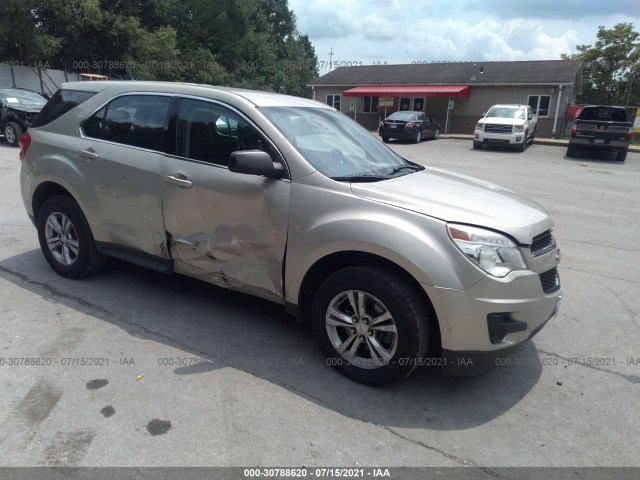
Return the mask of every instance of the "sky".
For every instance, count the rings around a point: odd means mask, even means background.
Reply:
[[[296,15],[298,31],[309,36],[318,57],[320,75],[328,72],[330,58],[339,65],[403,64],[417,62],[547,60],[560,59],[561,53],[576,53],[576,44],[594,45],[599,25],[608,29],[621,22],[633,23],[636,31],[640,31],[640,0],[420,0],[411,2],[407,0],[289,0],[289,7]]]

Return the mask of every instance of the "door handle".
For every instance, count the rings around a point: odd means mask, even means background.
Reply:
[[[188,178],[184,177],[185,178],[180,178],[176,176],[174,176],[170,175],[166,177],[169,182],[177,186],[187,189],[192,188],[193,184]]]
[[[88,149],[79,151],[80,156],[81,156],[89,160],[95,160],[99,158],[99,155],[92,149],[94,148],[90,148]]]

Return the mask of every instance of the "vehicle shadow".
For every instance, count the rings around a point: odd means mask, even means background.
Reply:
[[[617,160],[617,152],[613,151],[599,150],[576,148],[574,157],[563,156],[565,160],[574,161],[596,161],[599,163],[624,164],[624,162]]]
[[[174,375],[195,375],[230,366],[273,383],[308,400],[352,418],[379,425],[436,430],[456,430],[472,428],[495,419],[519,403],[538,381],[541,371],[537,350],[532,342],[525,343],[511,358],[527,361],[525,366],[497,367],[482,375],[470,378],[444,377],[438,370],[422,367],[403,382],[383,388],[368,387],[349,380],[327,365],[316,345],[310,327],[298,324],[279,305],[178,275],[168,276],[113,260],[101,274],[79,281],[68,280],[56,275],[49,267],[38,250],[32,250],[0,261],[0,277],[49,301],[115,325],[135,337],[168,345],[182,350],[186,355],[200,357],[205,362],[173,369]],[[105,349],[112,347],[105,338]]]

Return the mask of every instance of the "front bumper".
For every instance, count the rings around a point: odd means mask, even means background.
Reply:
[[[525,132],[503,133],[495,133],[485,132],[482,130],[476,129],[474,132],[474,141],[490,145],[490,144],[499,145],[521,145],[525,140]]]
[[[540,331],[545,324],[557,315],[562,295],[562,288],[558,285],[557,289],[548,293],[544,292],[540,275],[531,271],[513,272],[504,279],[487,276],[467,291],[422,285],[433,304],[439,322],[442,351],[441,365],[446,373],[464,376],[477,374],[490,368],[495,364],[495,359],[506,355],[516,347],[531,338]]]

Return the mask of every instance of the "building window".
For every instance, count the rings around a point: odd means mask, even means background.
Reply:
[[[528,98],[528,104],[533,110],[534,114],[540,117],[549,117],[549,108],[551,97],[548,95],[542,95],[538,96],[534,95],[530,95]]]
[[[424,98],[414,98],[413,101],[413,110],[416,111],[424,111]]]
[[[365,113],[374,113],[379,111],[379,96],[363,96],[363,110],[361,110]]]
[[[330,94],[326,95],[326,101],[327,105],[334,107],[336,110],[340,111],[341,109],[341,96],[338,94]]]
[[[407,111],[410,110],[410,98],[402,97],[399,102],[399,110],[403,111]]]

